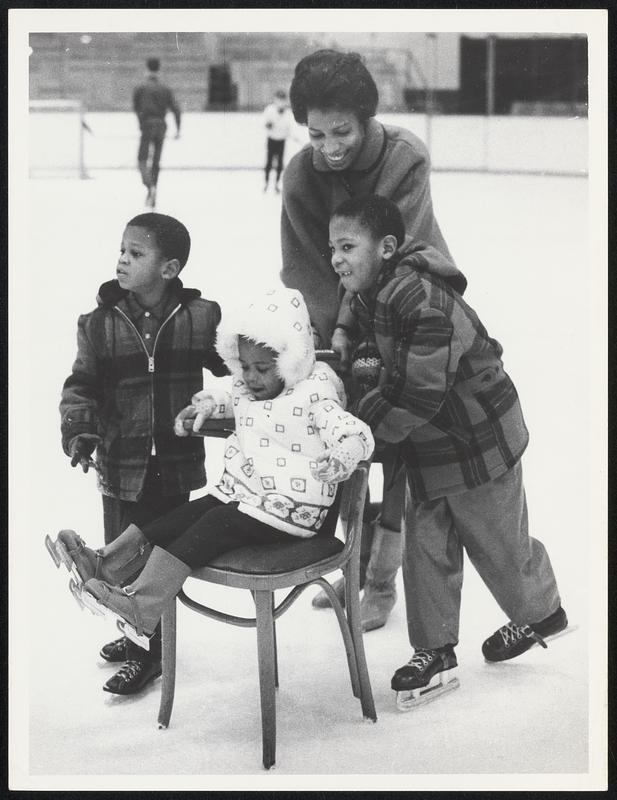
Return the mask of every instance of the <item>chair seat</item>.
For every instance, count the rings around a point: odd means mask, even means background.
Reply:
[[[282,544],[276,543],[265,545],[241,547],[223,554],[212,560],[206,569],[210,567],[237,573],[254,574],[270,573],[275,574],[292,572],[338,554],[344,547],[343,542],[334,536],[316,536],[311,538],[303,539]],[[201,570],[197,569],[190,576],[199,579]]]

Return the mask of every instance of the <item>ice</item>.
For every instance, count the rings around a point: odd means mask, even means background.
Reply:
[[[569,617],[579,629],[508,664],[486,665],[479,650],[482,640],[506,620],[469,564],[465,578],[458,654],[460,689],[414,712],[399,714],[389,685],[392,672],[409,658],[401,576],[397,604],[387,626],[364,637],[378,717],[376,725],[363,725],[360,704],[352,695],[343,647],[333,612],[312,610],[309,590],[277,624],[281,683],[277,698],[277,762],[273,774],[261,771],[261,737],[255,632],[218,624],[180,607],[176,700],[169,730],[157,730],[159,681],[142,696],[120,699],[100,691],[113,668],[100,662],[98,648],[118,633],[110,624],[79,610],[68,590],[68,573],[56,570],[43,545],[44,535],[71,526],[94,545],[102,544],[102,510],[93,475],[71,469],[59,443],[58,393],[74,358],[77,315],[92,308],[99,283],[112,277],[124,223],[143,208],[145,192],[135,171],[95,172],[91,180],[33,180],[28,183],[25,238],[15,243],[11,261],[12,342],[11,666],[12,716],[22,722],[12,741],[12,765],[29,778],[28,788],[71,788],[79,777],[88,788],[305,788],[311,784],[298,776],[319,776],[319,789],[510,788],[508,774],[517,774],[517,788],[577,788],[589,770],[589,651],[597,641],[587,597],[596,598],[606,565],[598,560],[604,533],[594,513],[594,385],[588,374],[594,334],[594,268],[588,256],[586,179],[441,173],[433,175],[433,196],[440,224],[457,262],[469,279],[468,298],[491,333],[503,344],[505,366],[517,385],[532,441],[523,460],[532,530],[548,547]],[[194,246],[182,281],[224,304],[278,282],[280,196],[262,193],[262,175],[256,171],[162,171],[157,210],[180,217],[191,231]],[[192,590],[215,606],[249,615],[251,595],[227,588],[201,585]],[[207,470],[215,477],[221,457],[221,441],[208,442]],[[378,496],[380,477],[373,469],[372,488]],[[602,681],[590,697],[596,709]]]

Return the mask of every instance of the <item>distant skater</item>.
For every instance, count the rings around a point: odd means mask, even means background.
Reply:
[[[173,113],[176,127],[175,139],[180,138],[181,112],[171,89],[159,81],[158,74],[161,61],[157,58],[149,58],[146,63],[148,71],[146,80],[135,89],[133,96],[133,108],[138,117],[141,133],[138,155],[138,164],[143,184],[147,189],[146,205],[151,208],[156,207],[156,196],[161,154],[167,128],[165,116],[168,110]]]
[[[276,171],[275,192],[280,193],[280,181],[284,166],[284,156],[285,144],[291,133],[293,124],[293,117],[287,101],[287,93],[283,90],[277,90],[274,95],[274,101],[266,107],[263,113],[264,125],[267,131],[267,157],[265,169],[265,179],[264,192],[268,190],[270,173],[276,160]]]

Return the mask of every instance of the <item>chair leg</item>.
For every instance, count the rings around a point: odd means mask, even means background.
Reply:
[[[275,602],[274,591],[272,594],[272,606],[273,620],[272,624],[273,628],[274,658],[274,664],[275,686],[277,689],[279,686],[278,661],[277,643],[276,632],[276,622],[274,618]]]
[[[162,627],[162,680],[161,695],[158,719],[159,729],[168,727],[172,711],[175,689],[176,665],[176,601],[175,598],[164,612],[161,619]]]
[[[266,590],[255,590],[257,642],[259,674],[261,702],[263,763],[264,768],[268,769],[275,764],[276,739],[276,707],[275,684],[275,651],[273,609],[273,592]]]
[[[339,626],[344,642],[348,664],[353,695],[360,698],[360,685],[356,661],[355,646],[350,631],[346,614],[335,592],[324,578],[319,582],[329,598],[332,607],[335,612]],[[347,581],[346,583],[346,592],[347,590]],[[358,594],[359,590],[357,590],[356,595]]]
[[[359,597],[359,591],[357,573],[352,577],[352,566],[348,563],[344,570],[346,582],[346,610],[349,627],[354,646],[355,662],[359,679],[359,685],[360,689],[359,696],[364,717],[371,719],[376,722],[377,718],[367,665],[363,641],[360,616]]]

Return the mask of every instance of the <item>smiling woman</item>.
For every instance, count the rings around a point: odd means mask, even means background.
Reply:
[[[339,282],[331,267],[328,240],[328,226],[331,211],[344,200],[357,195],[378,194],[394,201],[401,210],[407,233],[432,245],[450,259],[450,254],[434,216],[429,185],[429,154],[420,139],[405,129],[379,123],[375,118],[379,94],[374,81],[359,54],[320,50],[304,58],[297,64],[289,95],[293,113],[297,122],[307,126],[310,142],[289,163],[284,176],[281,237],[283,266],[281,276],[284,284],[303,293],[320,347],[332,346],[347,360],[349,343],[341,340],[341,330],[335,330],[337,321],[345,325],[345,318],[339,318]]]

